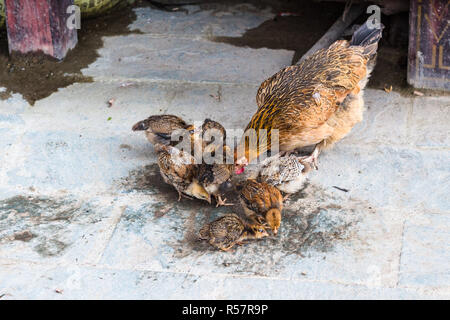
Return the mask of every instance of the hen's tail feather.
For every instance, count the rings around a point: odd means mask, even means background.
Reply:
[[[380,23],[379,28],[375,28],[371,22],[370,24],[368,20],[367,22],[362,24],[354,33],[350,42],[350,46],[360,46],[364,47],[364,54],[370,57],[375,55],[378,47],[378,43],[382,36],[382,31],[385,26]]]
[[[378,28],[375,28],[371,22],[367,21],[360,26],[354,33],[350,42],[350,46],[360,46],[364,48],[364,56],[368,57],[367,68],[367,75],[365,79],[365,83],[360,86],[364,87],[367,81],[370,74],[375,67],[377,54],[378,44],[382,36],[382,32],[384,28],[384,25],[380,23]]]
[[[384,25],[380,23],[379,28],[375,28],[372,24],[367,21],[360,26],[354,33],[350,42],[350,45],[365,46],[376,43],[381,39],[382,35],[382,30],[384,29]]]

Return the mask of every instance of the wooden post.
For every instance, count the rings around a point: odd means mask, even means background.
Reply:
[[[16,52],[24,54],[32,52],[40,52],[60,60],[64,58],[70,49],[73,49],[77,43],[77,32],[76,28],[68,28],[67,21],[70,15],[67,12],[68,7],[73,5],[74,0],[5,0],[7,29],[9,49],[10,53]]]
[[[328,30],[301,58],[297,64],[301,63],[301,62],[314,53],[318,50],[329,47],[333,43],[339,38],[347,27],[366,10],[366,6],[359,4],[361,5],[354,5],[344,12],[342,16],[338,18],[338,19]]]
[[[426,88],[450,90],[450,4],[450,0],[411,0],[410,17],[410,33],[409,44],[408,67],[408,82],[415,87],[420,88]]]

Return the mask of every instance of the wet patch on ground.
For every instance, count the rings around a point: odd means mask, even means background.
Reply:
[[[291,50],[295,52],[292,62],[294,64],[306,53],[337,19],[342,13],[344,6],[338,3],[327,3],[327,10],[324,10],[323,4],[311,2],[293,1],[288,2],[281,2],[278,8],[273,7],[272,10],[277,16],[273,19],[264,22],[257,27],[246,31],[241,37],[214,37],[211,40],[241,47],[279,49]]]
[[[246,31],[241,37],[217,37],[211,38],[212,41],[221,42],[241,47],[280,49],[291,50],[295,52],[291,64],[296,64],[299,60],[323,35],[342,13],[344,9],[344,4],[329,2],[281,1],[275,6],[270,2],[273,13],[278,15],[276,18],[266,21],[257,27]],[[377,64],[371,76],[368,86],[370,88],[390,90],[392,85],[392,90],[398,92],[403,96],[415,97],[414,91],[419,91],[426,96],[441,95],[449,95],[450,93],[442,90],[416,89],[407,83],[407,67],[409,24],[407,12],[388,16],[383,15],[381,20],[385,27],[378,52]],[[364,14],[354,22],[360,24],[364,23],[368,16]],[[258,7],[264,6],[264,1],[259,4],[248,1]],[[349,41],[351,35],[343,37]]]
[[[90,224],[97,223],[101,218],[96,215],[93,208],[88,204],[78,202],[69,199],[27,196],[18,196],[0,201],[0,246],[6,245],[10,245],[17,241],[29,243],[35,252],[44,257],[57,256],[63,253],[65,249],[72,244],[71,236],[71,226],[78,224]]]
[[[82,28],[78,32],[78,43],[75,49],[71,51],[65,59],[60,62],[38,54],[9,56],[6,30],[0,30],[0,87],[5,87],[6,91],[0,92],[0,99],[8,99],[12,93],[20,93],[32,106],[38,100],[43,99],[59,89],[78,82],[92,82],[93,78],[84,76],[81,71],[92,63],[99,57],[97,50],[103,46],[102,37],[122,35],[141,32],[135,30],[130,31],[127,26],[136,20],[136,16],[131,7],[118,8],[99,18],[82,20]]]

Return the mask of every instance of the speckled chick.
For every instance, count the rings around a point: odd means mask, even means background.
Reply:
[[[288,194],[296,193],[303,188],[307,175],[311,168],[309,163],[302,164],[298,157],[293,155],[287,156],[282,156],[278,154],[267,159],[261,164],[257,176],[258,181],[267,183]]]
[[[188,197],[194,197],[211,203],[211,198],[209,194],[200,183],[196,180],[195,176],[196,168],[194,163],[194,159],[191,155],[174,147],[158,144],[154,147],[158,153],[158,163],[161,175],[166,183],[172,185],[178,192],[179,196],[178,201],[180,201],[182,196]]]
[[[240,245],[244,240],[255,239],[260,239],[268,236],[268,234],[263,226],[257,223],[252,224],[248,224],[235,214],[227,214],[204,226],[199,233],[199,239],[208,241],[213,246],[221,250],[226,251],[230,250],[236,244]]]
[[[222,146],[226,144],[226,130],[219,122],[209,119],[205,119],[202,125],[202,147],[203,152],[207,153],[211,153],[218,149]]]
[[[271,229],[274,234],[277,234],[279,228],[281,223],[281,214],[283,206],[283,198],[280,191],[272,185],[263,182],[259,182],[253,179],[248,179],[244,184],[240,193],[240,200],[246,214],[246,215],[260,223],[264,223]]]
[[[226,198],[222,199],[221,193],[229,191],[233,188],[231,181],[232,173],[234,165],[232,164],[226,164],[226,153],[232,151],[229,147],[225,145],[223,159],[219,159],[219,163],[208,164],[204,163],[197,165],[196,177],[199,182],[205,189],[209,194],[214,196],[216,200],[216,206],[223,206],[234,205],[226,202]]]

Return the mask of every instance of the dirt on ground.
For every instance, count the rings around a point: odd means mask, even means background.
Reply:
[[[128,26],[136,17],[130,5],[129,7],[111,11],[108,15],[94,19],[83,20],[83,28],[78,32],[79,40],[78,46],[61,62],[55,61],[41,55],[9,56],[5,30],[0,31],[0,87],[5,87],[6,91],[0,92],[0,99],[6,99],[13,93],[20,93],[32,105],[38,100],[43,99],[59,89],[77,82],[92,82],[91,78],[83,75],[80,71],[98,58],[97,50],[103,46],[102,37],[135,33],[140,31],[129,31]],[[255,0],[239,1],[235,0],[217,1],[170,1],[166,3],[189,2],[200,3],[201,10],[215,10],[219,6],[248,3],[259,9],[269,8],[277,17],[264,22],[256,28],[250,29],[240,37],[215,37],[210,40],[243,47],[281,49],[291,50],[295,52],[292,62],[294,65],[301,57],[326,31],[343,12],[344,8],[343,3],[284,0],[279,1],[267,0]],[[408,12],[388,17],[383,15],[382,20],[386,27],[380,45],[377,65],[367,86],[372,88],[396,91],[404,95],[413,97],[415,89],[407,84],[408,20]],[[419,89],[425,95],[448,95],[448,92]],[[162,10],[160,6],[152,6],[148,1],[142,0],[136,2],[133,6],[150,6],[156,10]],[[364,16],[357,23],[364,23]]]

